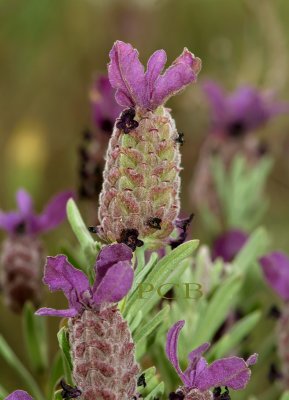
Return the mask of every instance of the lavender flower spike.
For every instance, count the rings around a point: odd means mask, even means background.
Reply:
[[[183,372],[179,365],[177,350],[178,339],[180,332],[186,321],[178,321],[169,331],[167,335],[166,352],[168,358],[174,367],[183,383],[182,387],[178,389],[177,393],[183,394],[183,400],[199,399],[208,400],[212,398],[211,392],[208,392],[210,388],[225,386],[237,390],[244,389],[249,381],[251,373],[249,366],[254,365],[257,361],[257,354],[251,355],[246,362],[242,358],[234,357],[224,358],[213,362],[209,366],[202,354],[210,347],[210,343],[204,343],[188,355],[189,365],[187,369]]]
[[[82,271],[76,269],[70,264],[65,256],[48,257],[45,270],[44,281],[49,287],[51,291],[62,290],[69,301],[69,308],[65,310],[57,310],[49,308],[43,308],[37,311],[37,315],[57,316],[69,318],[68,324],[69,328],[69,338],[73,361],[73,375],[75,383],[81,392],[82,400],[103,399],[131,399],[136,393],[138,368],[134,356],[134,346],[127,322],[123,318],[115,303],[121,300],[129,291],[133,283],[132,254],[131,249],[124,244],[113,244],[102,249],[97,259],[95,267],[96,277],[94,285],[90,286],[88,279]]]
[[[272,99],[272,96],[261,92],[254,88],[247,86],[238,88],[233,94],[226,95],[221,87],[215,83],[210,81],[204,85],[204,90],[211,104],[213,119],[213,131],[217,133],[224,133],[231,136],[239,136],[260,127],[270,120],[273,116],[289,111],[289,104],[278,102]]]
[[[20,390],[16,390],[3,400],[33,400],[33,399],[27,392]]]
[[[40,287],[41,283],[42,266],[44,265],[43,247],[39,237],[40,233],[53,229],[63,221],[66,215],[66,204],[69,198],[74,195],[70,192],[63,192],[54,197],[45,208],[42,214],[37,215],[34,210],[32,198],[25,190],[21,189],[17,193],[16,198],[18,207],[17,211],[7,213],[0,211],[0,228],[7,230],[8,236],[3,244],[0,261],[2,267],[1,274],[1,286],[3,287],[5,303],[15,312],[20,312],[25,302],[29,300],[37,307],[40,301],[41,293]]]
[[[169,110],[164,107],[165,102],[172,96],[184,89],[188,85],[195,81],[201,66],[201,61],[186,49],[182,53],[166,71],[162,74],[166,61],[166,54],[163,49],[156,51],[149,59],[146,72],[138,57],[138,51],[128,44],[117,40],[110,53],[110,63],[108,67],[109,78],[112,86],[116,89],[116,99],[121,106],[127,107],[116,122],[106,157],[106,166],[104,172],[104,181],[100,197],[99,218],[101,224],[97,231],[101,238],[108,242],[124,242],[131,245],[132,249],[146,241],[157,247],[163,243],[174,229],[174,222],[179,213],[180,167],[179,136]]]

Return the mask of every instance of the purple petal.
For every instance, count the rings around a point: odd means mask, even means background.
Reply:
[[[115,91],[112,87],[107,76],[100,76],[94,83],[93,88],[91,92],[92,114],[93,120],[95,124],[99,129],[105,133],[111,134],[115,120],[119,115],[122,109],[117,103],[115,99]]]
[[[244,389],[248,383],[251,375],[251,372],[246,363],[243,359],[236,357],[231,357],[218,360],[212,363],[209,367],[205,369],[196,377],[195,384],[198,389],[202,390],[206,390],[216,386],[227,386],[232,389],[237,390]]]
[[[164,104],[168,99],[182,90],[190,83],[196,81],[197,75],[201,68],[201,60],[197,58],[191,53],[186,49],[184,49],[183,53],[173,62],[172,66],[167,69],[165,73],[158,78],[155,83],[155,87],[152,95],[150,107],[153,109],[157,108],[160,105]]]
[[[112,266],[107,272],[96,289],[93,294],[93,298],[96,304],[100,304],[104,302],[108,302],[112,303],[120,301],[128,292],[132,286],[133,280],[134,275],[133,270],[129,261],[120,261]]]
[[[78,312],[76,309],[72,308],[64,310],[58,310],[50,308],[41,308],[35,312],[36,315],[41,316],[52,316],[66,318],[72,318],[76,316],[77,316]]]
[[[246,363],[248,366],[255,365],[257,363],[258,359],[258,355],[259,354],[255,353],[249,357],[246,361]]]
[[[47,262],[45,266],[45,270],[43,282],[47,284],[50,290],[53,291],[62,290],[67,298],[69,302],[70,308],[74,308],[78,310],[82,309],[82,303],[84,295],[84,292],[88,292],[90,288],[88,279],[85,274],[81,271],[73,267],[68,261],[66,256],[62,255],[59,255],[55,257],[47,257]]]
[[[96,290],[102,279],[103,279],[107,272],[112,266],[120,261],[127,261],[131,262],[133,255],[132,250],[128,246],[123,243],[118,244],[114,244],[103,247],[99,254],[97,259],[95,269],[96,267],[96,277],[94,285],[93,290]]]
[[[224,92],[221,87],[212,81],[208,81],[203,85],[203,89],[207,96],[211,106],[214,128],[218,130],[223,128],[227,121],[226,106],[226,97]]]
[[[204,343],[197,348],[193,350],[193,351],[189,353],[188,358],[190,362],[194,362],[196,359],[200,359],[204,352],[205,352],[209,349],[210,345],[210,343]]]
[[[236,256],[248,240],[249,235],[244,232],[240,230],[231,230],[226,232],[217,238],[213,244],[212,255],[213,261],[217,258],[222,258],[225,262],[229,262],[233,261]]]
[[[146,108],[147,104],[144,68],[140,62],[138,52],[132,46],[121,41],[116,41],[110,53],[110,63],[108,67],[109,80],[113,88],[117,90],[116,95],[116,99],[121,106],[128,107],[137,105]]]
[[[147,88],[148,96],[149,99],[151,99],[154,89],[154,85],[157,79],[163,70],[167,60],[167,58],[166,54],[164,50],[159,50],[155,52],[154,52],[152,56],[150,58],[147,65],[147,70],[145,75]]]
[[[188,378],[182,371],[179,364],[178,355],[178,343],[179,335],[181,330],[185,324],[185,320],[180,320],[171,327],[167,334],[166,349],[166,354],[169,360],[174,367],[180,378],[186,386],[190,386],[190,382]]]
[[[23,216],[18,212],[11,212],[5,213],[1,211],[0,212],[0,228],[3,229],[9,233],[12,234],[14,233],[18,225],[23,222]]]
[[[24,216],[29,216],[33,214],[33,202],[31,197],[28,192],[23,189],[21,189],[17,191],[16,198],[17,203],[20,213]]]
[[[288,301],[289,299],[289,259],[287,255],[281,252],[273,252],[260,258],[260,263],[262,267],[265,278],[268,283],[283,300]]]
[[[44,210],[41,215],[35,217],[32,223],[32,229],[34,233],[46,232],[47,231],[53,229],[59,225],[66,217],[66,204],[69,199],[74,197],[73,192],[69,191],[65,191],[53,197]]]
[[[6,396],[5,400],[33,400],[33,398],[26,392],[22,390],[16,390],[7,397]]]

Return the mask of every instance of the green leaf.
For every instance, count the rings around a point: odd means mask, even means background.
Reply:
[[[164,284],[168,284],[165,290],[169,290],[173,284],[169,285],[170,281],[176,277],[179,277],[188,266],[188,263],[182,263],[182,261],[191,256],[200,242],[196,240],[191,240],[179,246],[170,253],[161,259],[147,275],[146,278],[146,282],[153,286],[155,290]],[[136,290],[130,295],[126,305],[125,314],[130,313],[134,315],[141,310],[143,311],[143,316],[145,316],[154,306],[158,302],[160,298],[156,290],[152,291],[148,299],[140,299],[138,291]]]
[[[228,333],[227,333],[212,347],[207,355],[208,359],[216,359],[221,358],[225,356],[233,349],[239,344],[241,343],[242,339],[246,337],[250,333],[261,318],[261,312],[256,311],[243,318],[239,321],[235,323]]]
[[[4,400],[8,395],[9,394],[7,390],[1,385],[0,386],[0,400]]]
[[[198,347],[199,345],[212,339],[217,330],[227,317],[229,310],[233,308],[237,300],[237,295],[242,285],[243,281],[242,277],[239,275],[228,278],[218,289],[217,289],[210,300],[204,312],[200,317],[198,323],[196,327],[195,333],[193,340],[192,348]]]
[[[48,381],[48,399],[52,399],[54,391],[56,386],[64,375],[64,371],[63,364],[62,355],[60,351],[58,351],[54,359],[52,364]]]
[[[281,396],[280,399],[281,400],[289,400],[289,391],[284,392]]]
[[[237,270],[245,274],[248,268],[260,257],[266,252],[269,246],[270,240],[268,234],[264,228],[260,227],[254,231],[245,245],[240,251],[236,257],[233,262],[233,269],[237,271]]]
[[[79,241],[80,245],[88,264],[83,270],[89,277],[93,282],[93,271],[92,269],[95,263],[96,258],[101,246],[100,243],[94,241],[89,232],[87,227],[84,222],[78,209],[76,204],[73,199],[70,199],[67,204],[67,214],[68,220],[74,233]]]
[[[34,315],[35,311],[33,305],[29,302],[27,302],[24,307],[23,314],[23,319],[24,335],[27,352],[31,365],[34,370],[38,372],[43,372],[47,368],[48,364],[47,334],[46,329],[46,322],[45,318],[40,318]]]
[[[159,312],[158,312],[156,316],[143,326],[141,324],[133,336],[134,341],[137,345],[137,343],[145,338],[156,329],[159,324],[163,323],[163,322],[167,315],[171,306],[167,305]]]
[[[144,400],[153,400],[159,396],[162,396],[164,392],[164,383],[162,382],[157,385],[157,386],[150,394],[146,396]]]
[[[1,334],[0,336],[0,354],[3,358],[14,370],[23,381],[26,385],[32,395],[38,400],[45,400],[43,395],[39,387],[33,377],[18,358],[9,345],[5,340]]]
[[[63,398],[61,394],[62,392],[62,390],[59,390],[55,392],[54,395],[53,400],[63,400]]]
[[[69,344],[67,328],[66,327],[62,327],[58,333],[57,336],[59,344],[62,354],[63,365],[65,373],[65,377],[68,384],[72,384],[72,375],[71,377],[73,366],[72,361],[70,353],[70,344]]]

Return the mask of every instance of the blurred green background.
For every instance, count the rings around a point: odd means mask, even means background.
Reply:
[[[185,144],[182,148],[183,160],[182,203],[184,212],[194,211],[190,207],[189,185],[202,141],[209,128],[209,112],[206,100],[201,89],[201,82],[208,78],[215,79],[229,90],[234,90],[240,84],[248,83],[262,88],[275,90],[279,98],[288,100],[289,49],[288,0],[80,0],[0,0],[0,208],[7,210],[14,207],[14,194],[20,185],[32,192],[37,209],[41,210],[46,201],[57,191],[78,186],[78,150],[83,129],[91,126],[89,91],[94,76],[98,73],[105,72],[110,48],[116,39],[131,42],[139,51],[144,63],[155,49],[164,48],[167,52],[169,62],[175,59],[185,46],[202,59],[203,68],[199,76],[199,84],[192,86],[167,104],[172,107],[178,129],[185,133]],[[276,162],[268,184],[268,194],[271,204],[265,223],[273,237],[272,247],[289,250],[288,222],[289,218],[289,164],[288,160],[289,142],[289,117],[285,115],[272,121],[260,134],[270,143]],[[24,356],[19,328],[20,318],[1,306],[0,330],[20,356]],[[67,223],[55,232],[45,237],[49,254],[56,254],[64,242],[74,240]],[[0,381],[5,383],[8,388],[14,388],[17,384],[10,371],[0,360]],[[197,215],[193,227],[193,237],[206,239]],[[62,296],[47,296],[44,303],[59,306]],[[54,334],[59,323],[55,318],[48,321]],[[56,338],[52,335],[52,354],[56,348]],[[94,221],[87,220],[87,225],[92,225]],[[85,213],[85,204],[79,204]]]

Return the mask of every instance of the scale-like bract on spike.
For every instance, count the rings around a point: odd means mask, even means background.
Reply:
[[[139,369],[135,361],[134,352],[134,346],[127,322],[123,318],[120,312],[114,305],[103,309],[100,313],[92,310],[85,310],[81,316],[69,320],[69,336],[71,345],[73,361],[73,375],[75,382],[82,390],[82,400],[107,400],[132,399],[136,392],[137,386],[137,376]]]
[[[22,309],[26,301],[30,301],[36,306],[38,306],[41,298],[41,284],[42,268],[44,264],[44,257],[41,243],[37,238],[29,236],[19,236],[17,237],[8,237],[4,242],[2,246],[1,257],[0,261],[1,267],[1,286],[3,291],[6,304],[15,312],[21,312]]]
[[[138,53],[131,45],[117,41],[110,52],[111,61],[108,68],[110,82],[116,90],[116,99],[121,106],[127,107],[116,121],[106,157],[106,164],[104,174],[104,181],[100,197],[99,218],[101,224],[98,228],[98,235],[107,242],[122,242],[128,229],[133,230],[140,241],[150,242],[156,247],[166,240],[173,230],[180,208],[179,194],[180,188],[180,156],[178,140],[179,136],[169,109],[163,107],[166,100],[196,80],[201,65],[200,60],[186,49],[162,75],[162,71],[166,62],[166,53],[162,50],[156,51],[149,60],[146,73],[138,58]]]

